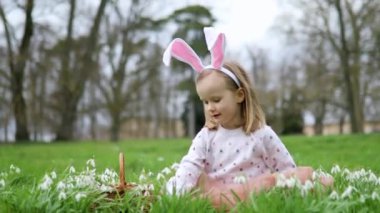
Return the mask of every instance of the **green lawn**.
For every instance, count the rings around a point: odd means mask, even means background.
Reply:
[[[143,168],[155,172],[159,171],[163,168],[170,165],[174,162],[178,162],[187,151],[191,140],[189,139],[158,139],[156,140],[128,140],[117,143],[105,142],[75,142],[44,144],[22,144],[0,145],[0,171],[8,168],[12,164],[21,168],[24,173],[28,173],[34,176],[42,176],[45,172],[53,170],[62,171],[70,165],[80,168],[84,167],[87,160],[91,158],[95,159],[98,169],[111,168],[118,169],[118,153],[122,151],[125,155],[127,177],[136,173],[140,173]],[[283,136],[281,138],[293,156],[298,165],[309,165],[315,168],[321,167],[325,169],[329,169],[335,164],[353,169],[360,168],[370,169],[379,174],[380,172],[380,159],[378,156],[380,148],[380,134],[369,134],[367,135],[320,136],[315,137],[295,136]]]
[[[118,212],[122,211],[135,212],[142,212],[142,208],[148,208],[150,212],[217,212],[206,199],[201,199],[195,194],[187,194],[182,197],[171,196],[167,195],[162,191],[165,181],[173,172],[162,179],[157,178],[163,174],[162,169],[180,161],[181,157],[186,153],[191,140],[187,139],[176,139],[162,140],[130,140],[117,143],[105,142],[76,142],[43,144],[39,143],[29,144],[14,144],[0,145],[0,212],[99,212]],[[286,188],[277,187],[270,191],[259,195],[252,195],[251,199],[236,206],[233,212],[376,212],[380,207],[380,159],[378,155],[380,148],[380,134],[362,135],[324,136],[313,137],[297,136],[281,137],[298,165],[308,165],[329,172],[332,166],[339,165],[342,170],[332,173],[335,179],[334,187],[329,189],[321,188],[316,181],[313,187],[305,190],[306,185],[298,185],[294,187]],[[104,198],[103,194],[99,194],[99,185],[104,184],[109,186],[110,182],[101,179],[106,174],[105,167],[118,172],[118,155],[121,151],[125,154],[126,168],[126,176],[128,181],[136,182],[141,186],[153,185],[152,200],[147,200],[146,197],[133,191],[120,198],[111,201]],[[85,161],[95,158],[96,166],[96,171]],[[149,171],[154,172],[145,181],[141,180],[141,175],[147,175]],[[76,172],[69,171],[69,166],[75,166]],[[89,181],[90,185],[83,185],[84,181]],[[14,166],[21,168],[20,173]],[[350,171],[342,169],[347,167]],[[64,188],[60,188],[63,182]],[[74,184],[74,188],[69,185]]]

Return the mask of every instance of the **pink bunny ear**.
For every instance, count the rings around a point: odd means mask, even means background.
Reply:
[[[168,47],[165,51],[163,56],[163,60],[164,64],[168,66],[170,62],[171,57],[173,57],[192,66],[192,68],[198,72],[201,72],[204,68],[203,64],[198,56],[190,46],[184,41],[182,39],[176,38],[170,43]]]
[[[217,69],[219,69],[222,67],[224,58],[225,34],[217,31],[214,28],[210,27],[205,27],[204,30],[207,46],[211,54],[211,66]]]

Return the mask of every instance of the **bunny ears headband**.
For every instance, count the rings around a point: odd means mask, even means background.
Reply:
[[[210,27],[205,27],[204,30],[205,37],[206,39],[207,47],[211,54],[211,64],[206,66],[203,65],[200,58],[194,51],[186,42],[179,38],[174,39],[169,45],[165,51],[163,57],[163,61],[166,66],[169,66],[172,57],[176,58],[176,59],[188,64],[197,72],[200,73],[207,69],[211,68],[218,70],[222,72],[228,76],[240,87],[240,83],[237,78],[235,74],[229,70],[223,67],[224,51],[225,41],[225,37],[224,33],[217,32],[214,28]]]

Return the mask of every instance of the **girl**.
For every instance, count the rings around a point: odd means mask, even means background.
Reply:
[[[264,115],[246,72],[236,63],[223,63],[224,53],[224,34],[216,32],[213,28],[205,28],[206,41],[211,54],[211,65],[203,66],[200,59],[190,47],[181,39],[174,39],[164,54],[164,63],[168,65],[172,56],[192,66],[195,71],[199,72],[196,81],[196,91],[204,106],[206,122],[205,126],[194,138],[188,153],[183,158],[175,175],[167,182],[167,189],[170,194],[181,194],[198,187],[213,201],[214,205],[226,204],[233,205],[234,196],[238,195],[242,201],[252,192],[257,192],[273,187],[276,182],[275,173],[282,173],[287,176],[296,176],[303,182],[311,177],[313,170],[308,167],[296,167],[293,159],[284,145],[274,131],[266,125]]]

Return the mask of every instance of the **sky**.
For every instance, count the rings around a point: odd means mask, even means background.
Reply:
[[[270,45],[271,36],[269,36],[271,26],[274,24],[275,19],[279,12],[278,5],[276,0],[223,0],[213,4],[213,14],[217,17],[218,21],[215,27],[226,33],[228,40],[230,46],[234,48],[244,47],[253,43],[259,43],[263,45]]]
[[[270,28],[272,27],[277,16],[280,12],[279,8],[279,0],[217,0],[219,1],[211,0],[183,0],[181,1],[175,1],[175,7],[178,8],[182,6],[193,4],[200,4],[208,7],[216,18],[217,20],[215,27],[226,34],[228,48],[234,51],[238,51],[239,48],[245,48],[248,46],[255,44],[260,44],[261,47],[266,47],[271,48],[273,43],[273,36],[270,36]]]

